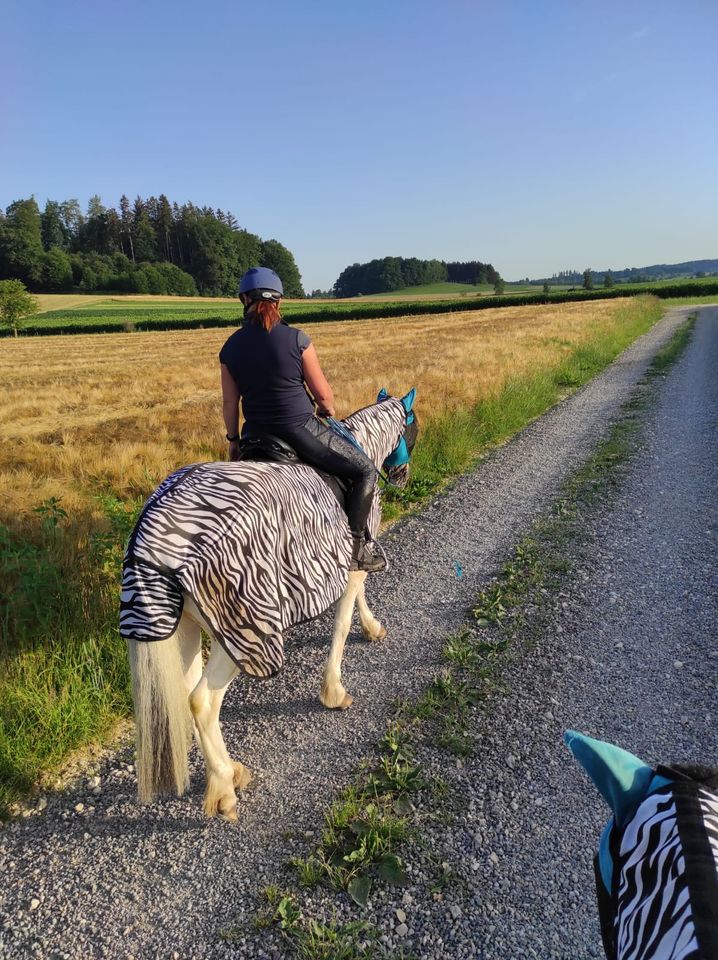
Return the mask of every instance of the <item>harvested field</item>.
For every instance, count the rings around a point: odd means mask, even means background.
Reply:
[[[71,515],[101,513],[92,496],[110,491],[121,497],[145,497],[162,477],[182,463],[223,457],[225,448],[221,416],[217,356],[228,330],[191,330],[61,338],[36,338],[3,342],[0,354],[0,422],[6,441],[0,451],[0,520],[14,528],[38,522],[31,509],[51,496],[59,497]],[[620,324],[625,305],[615,300],[377,320],[329,323],[308,328],[336,395],[340,416],[373,401],[381,385],[396,393],[416,384],[423,421],[451,407],[469,405],[501,389],[507,379],[556,363],[571,350]]]

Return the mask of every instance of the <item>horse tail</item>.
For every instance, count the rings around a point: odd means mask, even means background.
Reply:
[[[150,802],[157,793],[184,793],[189,783],[188,755],[192,734],[192,720],[181,660],[178,630],[169,639],[148,642],[129,639],[127,643],[132,682],[136,731],[138,794],[141,803]]]

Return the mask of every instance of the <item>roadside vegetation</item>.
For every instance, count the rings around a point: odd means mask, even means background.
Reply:
[[[23,338],[6,342],[0,355],[0,419],[5,440],[0,453],[0,804],[4,809],[71,751],[106,734],[130,710],[125,651],[115,628],[122,548],[145,498],[162,478],[181,464],[224,457],[216,358],[226,332],[199,330],[111,337]],[[493,444],[499,443],[595,374],[660,317],[663,308],[655,298],[643,297],[632,300],[536,306],[402,318],[389,325],[377,320],[325,324],[309,330],[340,402],[340,416],[373,401],[381,385],[396,394],[417,385],[421,433],[408,490],[386,496],[387,520],[416,505]]]

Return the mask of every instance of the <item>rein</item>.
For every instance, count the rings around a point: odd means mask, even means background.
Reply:
[[[341,436],[363,453],[365,453],[363,448],[344,424],[333,417],[326,417],[326,422],[330,428],[336,433]],[[386,472],[379,468],[378,473],[387,486],[399,490],[403,488],[392,482],[389,478]],[[401,442],[400,439],[397,449]]]

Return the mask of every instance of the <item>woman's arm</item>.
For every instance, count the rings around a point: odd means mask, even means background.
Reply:
[[[225,364],[221,364],[221,380],[223,417],[227,435],[234,437],[239,435],[239,408],[240,396],[237,385],[228,368]],[[238,452],[238,440],[230,441],[229,454],[230,460],[235,460]]]
[[[333,392],[320,366],[315,347],[311,345],[304,350],[302,357],[304,379],[318,407],[317,413],[321,416],[329,416],[333,417],[335,412]]]

